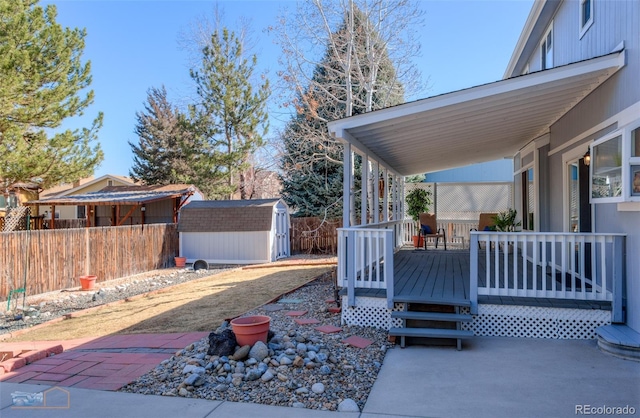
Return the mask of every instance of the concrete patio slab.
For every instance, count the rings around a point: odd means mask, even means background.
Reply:
[[[405,349],[395,348],[389,351],[363,411],[362,417],[398,416],[433,417],[576,417],[576,409],[588,405],[595,407],[632,407],[640,414],[640,363],[620,359],[600,352],[594,340],[557,340],[478,337],[466,342],[461,352],[449,347],[435,347],[413,346]]]

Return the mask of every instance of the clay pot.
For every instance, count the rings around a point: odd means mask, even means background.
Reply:
[[[412,235],[413,243],[415,248],[419,248],[423,247],[424,243],[424,237],[416,235],[414,235],[413,237]]]
[[[269,328],[271,318],[269,316],[255,315],[256,316],[251,316],[235,318],[231,322],[232,330],[236,337],[237,342],[239,346],[249,345],[253,346],[257,341],[261,341],[266,344]]]
[[[186,257],[174,257],[174,259],[176,267],[181,268],[185,267],[186,263]]]
[[[93,275],[88,275],[84,276],[79,277],[81,285],[81,289],[84,290],[90,290],[94,289],[95,282],[97,278],[97,276]]]

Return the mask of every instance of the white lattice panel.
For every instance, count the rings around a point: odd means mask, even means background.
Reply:
[[[362,297],[356,297],[356,307],[349,307],[346,295],[342,297],[342,324],[364,326],[388,330],[392,327],[399,327],[403,325],[401,319],[391,319],[391,310],[387,309],[386,300],[382,298]],[[402,310],[402,304],[396,302],[393,311],[397,311]]]
[[[598,326],[610,324],[610,312],[605,310],[570,309],[508,305],[478,305],[478,315],[474,316],[472,323],[462,323],[462,329],[471,330],[478,336],[496,336],[534,338],[567,339],[592,339],[596,337],[595,330]]]

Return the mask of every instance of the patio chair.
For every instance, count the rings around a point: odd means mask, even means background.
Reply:
[[[495,218],[499,213],[480,213],[479,218],[478,224],[478,228],[472,228],[471,231],[495,231]],[[478,244],[480,249],[482,248],[480,242]]]
[[[426,238],[431,237],[436,237],[435,248],[439,247],[438,246],[439,239],[442,238],[444,243],[444,248],[446,251],[446,234],[444,228],[438,228],[437,223],[436,216],[433,214],[423,213],[419,215],[420,227],[420,233],[424,240],[424,248],[426,251],[427,245]]]

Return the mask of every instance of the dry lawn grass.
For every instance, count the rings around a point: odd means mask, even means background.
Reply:
[[[292,267],[277,267],[229,271],[171,287],[160,292],[127,302],[103,307],[91,313],[62,321],[25,333],[6,342],[49,340],[61,340],[117,334],[194,332],[215,330],[224,319],[236,317],[302,285],[331,270],[331,266],[296,266]]]

